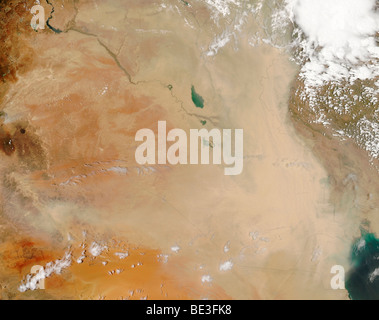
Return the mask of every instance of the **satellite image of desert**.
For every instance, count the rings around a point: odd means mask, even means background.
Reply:
[[[4,0],[0,2],[0,300],[358,300],[379,299],[379,1],[373,0]]]

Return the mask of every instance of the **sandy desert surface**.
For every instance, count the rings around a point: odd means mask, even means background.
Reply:
[[[4,299],[325,299],[348,299],[347,290],[331,290],[332,265],[349,266],[348,258],[353,239],[359,237],[361,220],[371,220],[371,230],[378,231],[378,220],[372,219],[378,204],[376,170],[366,164],[366,156],[352,144],[325,140],[323,134],[309,134],[305,126],[291,116],[288,105],[298,68],[283,51],[264,44],[252,48],[243,33],[236,46],[226,46],[214,56],[205,53],[215,27],[206,6],[197,1],[181,15],[150,0],[126,1],[52,1],[55,9],[50,23],[57,32],[48,28],[34,32],[27,23],[31,12],[24,11],[24,30],[14,27],[11,16],[6,37],[13,40],[20,66],[1,83],[1,136],[3,143],[0,166],[1,211],[0,216],[0,297]],[[135,158],[135,134],[139,129],[148,128],[156,132],[159,120],[167,122],[168,129],[244,129],[244,170],[239,176],[224,176],[224,165],[137,165]],[[50,261],[50,273],[44,281],[45,290],[32,290],[26,278],[34,265],[46,266]],[[190,98],[192,85],[204,100],[204,108],[197,108]],[[249,29],[260,28],[254,21],[248,21]],[[359,172],[361,179],[356,182],[350,172]],[[10,14],[17,22],[20,16],[14,9]],[[49,3],[42,3],[47,13],[52,12]]]

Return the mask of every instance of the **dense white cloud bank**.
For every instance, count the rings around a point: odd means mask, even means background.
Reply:
[[[375,6],[375,0],[319,0],[315,1],[311,0],[297,0],[293,2],[293,10],[296,21],[302,29],[308,36],[310,42],[323,47],[322,55],[327,59],[333,56],[353,62],[357,62],[357,59],[364,60],[370,55],[370,51],[375,49],[375,41],[373,36],[378,29],[379,17],[373,10]]]
[[[379,75],[379,67],[377,61],[379,57],[379,49],[376,44],[375,35],[379,30],[379,15],[375,10],[376,0],[287,0],[290,18],[300,27],[307,39],[300,44],[309,60],[302,69],[302,75],[307,81],[307,86],[318,86],[328,81],[347,79],[351,81],[358,79],[371,79]]]

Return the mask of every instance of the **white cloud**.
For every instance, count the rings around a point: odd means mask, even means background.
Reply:
[[[219,49],[223,48],[226,44],[230,42],[232,34],[232,33],[227,30],[225,30],[220,36],[216,36],[211,44],[207,53],[206,52],[207,56],[214,56],[218,53]]]
[[[24,292],[28,290],[36,290],[40,282],[44,279],[49,277],[53,274],[61,274],[62,270],[69,267],[72,263],[71,256],[71,252],[66,252],[63,258],[54,262],[49,262],[45,267],[40,269],[35,275],[30,275],[32,274],[27,275],[25,282],[21,285],[20,285],[18,289],[20,292]]]
[[[336,56],[341,59],[345,57],[355,60],[355,58],[363,58],[369,48],[375,46],[374,40],[371,36],[378,30],[378,17],[373,10],[375,6],[375,0],[308,0],[296,0],[294,8],[295,19],[304,32],[308,35],[310,41],[315,44],[333,50],[326,53]]]
[[[126,252],[117,252],[114,254],[120,258],[118,259],[124,259],[129,256],[129,252],[128,251]]]
[[[203,275],[201,280],[203,284],[204,283],[211,283],[213,279],[212,278],[210,275]]]
[[[308,38],[301,45],[310,61],[302,68],[302,75],[309,86],[318,86],[326,81],[332,81],[344,79],[352,80],[373,78],[379,75],[379,67],[376,61],[379,57],[379,49],[376,45],[375,34],[379,29],[379,14],[374,11],[376,0],[371,0],[287,0],[290,17],[294,20]]]
[[[207,4],[217,12],[217,14],[222,14],[222,16],[225,16],[230,15],[231,11],[230,7],[234,5],[236,6],[240,6],[240,1],[232,0],[205,0],[206,5]]]
[[[178,253],[180,251],[180,247],[176,245],[172,247],[171,246],[171,251],[175,252],[173,253]]]
[[[107,246],[104,246],[99,244],[95,242],[93,242],[90,247],[89,250],[92,256],[96,257],[100,255],[103,251],[107,249]]]
[[[223,262],[225,263],[220,264],[219,269],[221,271],[227,271],[232,269],[233,265],[232,261],[228,260],[230,261]]]
[[[370,282],[374,282],[374,281],[379,275],[379,268],[377,268],[370,274],[369,278]]]

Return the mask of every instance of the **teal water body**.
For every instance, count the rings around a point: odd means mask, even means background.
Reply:
[[[53,13],[55,12],[55,9],[53,5],[48,1],[50,0],[46,0],[47,4],[49,4],[52,8],[51,14],[49,18],[47,19],[46,24],[50,30],[51,29],[54,33],[58,34],[63,32],[62,31],[58,29],[53,27],[52,25],[51,27],[50,21],[53,17]]]
[[[191,87],[191,92],[192,100],[196,107],[203,109],[204,107],[204,100],[196,91],[194,86]]]
[[[352,268],[347,275],[346,280],[346,288],[348,291],[350,299],[355,300],[379,300],[379,275],[375,276],[374,271],[379,269],[379,239],[376,238],[374,234],[362,231],[362,236],[352,246],[351,258]]]

